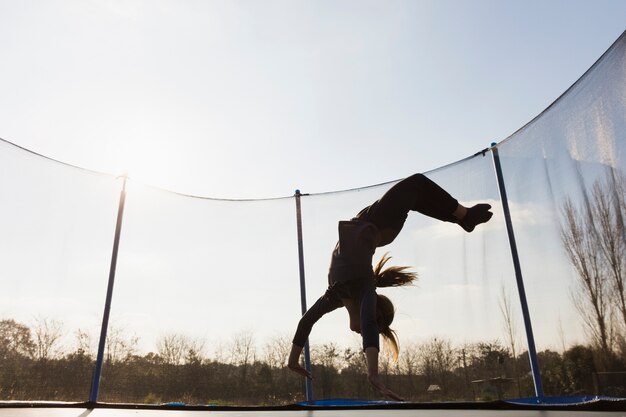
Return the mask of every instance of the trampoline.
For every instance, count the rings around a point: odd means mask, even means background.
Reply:
[[[0,218],[0,267],[4,276],[0,298],[0,416],[74,416],[177,415],[318,417],[329,416],[509,416],[624,415],[626,408],[626,290],[617,284],[626,280],[626,31],[574,85],[538,116],[509,137],[465,159],[426,173],[462,202],[488,201],[495,208],[493,221],[471,234],[422,216],[411,215],[398,239],[374,257],[389,249],[396,265],[414,265],[420,278],[418,288],[381,290],[397,303],[395,329],[400,336],[401,352],[398,363],[381,356],[381,376],[408,402],[385,402],[367,385],[358,340],[346,330],[346,316],[318,322],[306,346],[305,365],[313,368],[315,382],[306,384],[283,366],[293,332],[303,309],[325,291],[329,251],[335,245],[337,220],[351,217],[385,192],[395,181],[351,190],[254,200],[228,200],[181,194],[141,184],[127,178],[94,172],[55,161],[4,140],[0,141],[0,169],[19,175],[0,175],[0,191],[5,197]],[[230,315],[233,304],[248,306],[247,315]]]
[[[530,404],[528,400],[501,401],[477,403],[397,403],[381,401],[335,400],[324,400],[306,404],[298,404],[276,407],[253,407],[188,406],[180,404],[169,404],[154,406],[131,404],[61,404],[47,405],[42,403],[13,405],[4,403],[0,411],[10,416],[23,417],[42,415],[65,417],[108,416],[124,416],[128,415],[147,416],[157,415],[170,416],[182,415],[192,413],[199,416],[209,415],[218,416],[242,416],[259,417],[279,414],[284,417],[340,417],[392,415],[396,417],[464,417],[505,415],[513,417],[524,417],[541,416],[554,417],[570,415],[575,412],[577,416],[612,416],[623,415],[626,405],[626,401],[612,398],[569,397],[548,399],[542,405]]]

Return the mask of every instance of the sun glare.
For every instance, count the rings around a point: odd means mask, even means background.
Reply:
[[[117,170],[120,174],[126,174],[130,179],[144,184],[165,188],[171,188],[175,184],[177,173],[180,173],[180,167],[172,156],[168,149],[159,146],[155,146],[143,140],[133,140],[125,142],[118,155],[116,166]]]

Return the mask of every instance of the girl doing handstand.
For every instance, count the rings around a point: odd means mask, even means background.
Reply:
[[[462,205],[442,188],[422,174],[415,174],[397,183],[378,200],[358,213],[352,220],[339,222],[339,240],[332,253],[328,277],[328,289],[300,319],[294,338],[288,361],[288,368],[310,379],[311,373],[299,364],[299,357],[314,324],[324,315],[340,307],[345,307],[349,315],[350,329],[361,334],[367,364],[368,380],[382,394],[396,400],[402,399],[381,382],[378,372],[379,333],[397,358],[398,344],[396,334],[390,327],[394,317],[394,306],[388,298],[376,293],[376,287],[400,286],[411,283],[416,277],[415,273],[408,272],[406,267],[393,267],[383,268],[389,258],[385,255],[373,270],[372,258],[376,249],[392,242],[401,230],[410,211],[415,211],[439,220],[458,224],[469,233],[479,224],[487,222],[492,216],[490,204],[478,204],[469,208]]]

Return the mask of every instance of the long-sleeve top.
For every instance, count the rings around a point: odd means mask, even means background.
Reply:
[[[379,340],[378,327],[376,321],[376,300],[375,281],[372,266],[372,259],[376,246],[377,228],[371,223],[364,220],[339,221],[339,240],[333,252],[328,276],[329,286],[324,295],[319,298],[307,311],[300,320],[293,341],[296,346],[304,346],[313,326],[322,316],[343,306],[342,299],[351,299],[360,303],[360,311],[361,333],[363,340],[363,348],[372,347],[379,349]]]

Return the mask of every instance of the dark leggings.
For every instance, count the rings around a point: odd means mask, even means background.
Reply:
[[[415,174],[395,184],[378,200],[370,206],[365,208],[358,214],[357,218],[368,221],[377,226],[381,235],[381,240],[378,246],[382,246],[392,242],[401,230],[408,215],[409,211],[416,211],[427,216],[443,221],[456,222],[456,218],[452,214],[458,206],[458,201],[434,182],[422,174]]]

